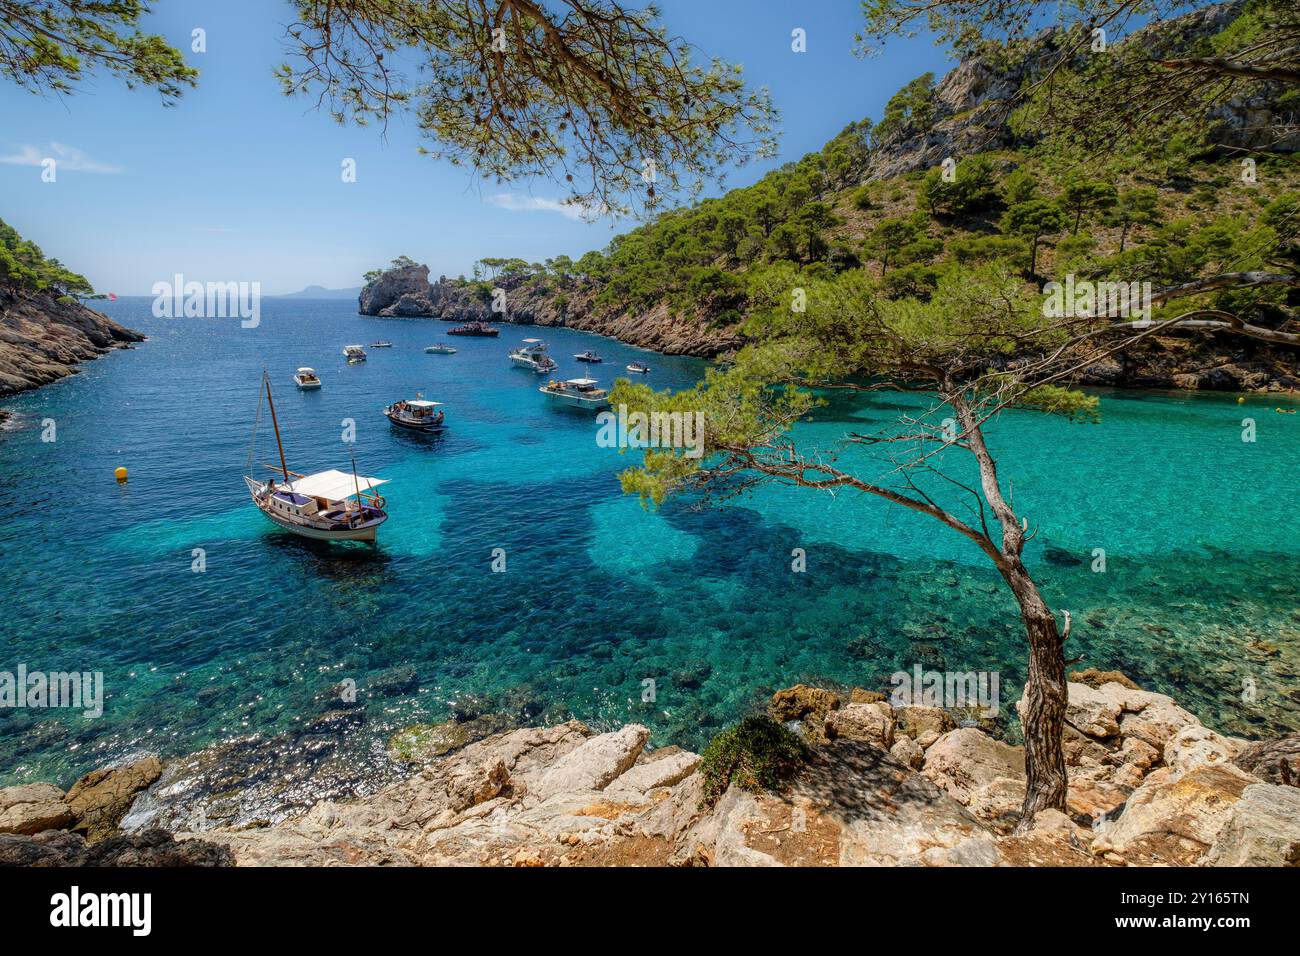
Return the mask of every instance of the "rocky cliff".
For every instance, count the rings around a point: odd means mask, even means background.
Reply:
[[[935,89],[931,114],[924,126],[904,125],[879,142],[863,180],[882,179],[935,167],[947,157],[962,157],[986,150],[1031,147],[1039,140],[1033,131],[1014,132],[1009,121],[1017,93],[1059,59],[1063,36],[1056,28],[1046,28],[1031,38],[1013,59],[1000,52],[970,56],[944,76]],[[1214,140],[1230,148],[1284,152],[1300,151],[1300,130],[1279,138],[1275,131],[1295,125],[1279,119],[1278,97],[1284,90],[1234,98],[1206,120],[1213,128]],[[1245,7],[1245,0],[1236,0],[1185,13],[1180,17],[1137,30],[1121,43],[1140,47],[1154,56],[1172,56],[1227,28]],[[1080,69],[1091,54],[1086,44],[1069,65]]]
[[[146,338],[142,334],[123,327],[102,314],[72,299],[60,299],[49,293],[0,287],[0,396],[38,387],[75,373],[77,364]]]
[[[0,790],[0,864],[83,862],[130,864],[570,866],[574,865],[833,866],[1296,866],[1300,860],[1300,735],[1254,742],[1218,735],[1166,696],[1141,690],[1120,673],[1089,670],[1072,675],[1065,740],[1070,790],[1066,812],[1043,811],[1028,831],[1013,833],[1025,787],[1024,750],[988,734],[964,715],[929,706],[894,707],[877,692],[841,693],[800,685],[776,693],[762,722],[793,740],[792,729],[802,736],[801,757],[780,779],[761,786],[733,768],[759,766],[767,755],[754,749],[702,758],[675,747],[647,750],[648,731],[638,724],[599,734],[579,723],[515,729],[466,744],[440,724],[407,742],[433,747],[414,776],[365,797],[322,802],[286,820],[174,833],[156,827],[122,834],[113,829],[131,796],[154,779],[151,790],[172,786],[153,760],[89,774],[67,794],[43,783]]]
[[[614,337],[630,344],[666,353],[711,357],[740,347],[740,334],[736,327],[714,328],[706,316],[674,315],[665,302],[646,312],[596,306],[592,289],[575,286],[560,290],[538,277],[523,279],[503,279],[495,285],[504,291],[504,313],[491,309],[491,299],[480,298],[474,286],[444,277],[430,284],[426,265],[389,269],[366,285],[359,298],[360,314],[390,317],[432,317],[451,322],[484,321],[567,327]]]

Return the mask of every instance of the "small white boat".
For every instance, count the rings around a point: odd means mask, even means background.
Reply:
[[[599,388],[597,380],[586,378],[577,378],[568,380],[552,380],[538,389],[559,404],[582,408],[603,408],[609,404],[608,393],[605,389]]]
[[[440,343],[428,346],[424,350],[425,353],[438,354],[454,354],[458,351],[449,345]]]
[[[370,347],[375,349],[382,348],[389,348],[393,347],[393,342],[381,340],[371,343]]]
[[[639,362],[632,362],[625,367],[627,371],[639,374],[648,374],[650,370],[649,366]]]
[[[307,367],[299,367],[293,377],[297,387],[301,390],[315,390],[320,389],[322,384],[314,369]]]
[[[541,340],[534,338],[524,339],[518,348],[510,353],[510,358],[515,366],[526,368],[538,374],[554,371],[558,366],[547,352],[547,347]]]
[[[366,361],[367,356],[363,346],[357,344],[355,345],[348,345],[344,347],[343,354],[349,363],[362,362]]]
[[[583,352],[574,354],[575,359],[582,362],[593,363],[599,363],[603,362],[603,358],[593,351],[588,350]]]
[[[374,493],[375,488],[387,480],[357,475],[354,467],[350,474],[339,470],[329,470],[307,475],[290,471],[287,466],[282,445],[268,376],[264,373],[263,384],[280,456],[280,465],[271,469],[283,476],[262,481],[245,474],[244,480],[254,503],[271,522],[287,531],[310,539],[330,541],[376,541],[378,528],[387,518],[385,498]]]
[[[440,409],[443,403],[425,400],[417,395],[416,399],[399,401],[385,408],[384,413],[393,424],[407,429],[427,433],[440,432],[445,429],[445,415]]]

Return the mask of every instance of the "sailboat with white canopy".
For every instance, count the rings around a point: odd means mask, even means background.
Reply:
[[[350,473],[332,469],[311,474],[300,474],[287,468],[268,377],[263,373],[264,394],[269,407],[280,457],[280,466],[267,466],[280,476],[263,481],[249,475],[243,476],[254,503],[271,522],[288,531],[311,539],[333,541],[376,541],[378,527],[387,519],[386,500],[373,490],[388,480],[358,475],[354,467]],[[249,466],[251,471],[253,451],[250,447]]]

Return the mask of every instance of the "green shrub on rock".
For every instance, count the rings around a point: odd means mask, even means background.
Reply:
[[[700,769],[704,783],[700,804],[701,809],[712,807],[732,783],[752,792],[775,788],[799,768],[808,758],[809,750],[800,738],[767,715],[752,715],[714,737],[702,755]]]

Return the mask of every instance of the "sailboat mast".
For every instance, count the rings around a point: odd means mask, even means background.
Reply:
[[[357,475],[355,463],[355,454],[350,451],[352,468],[354,480],[354,486],[356,490],[356,495],[359,509],[363,504],[360,493],[359,482]]]
[[[287,483],[290,481],[283,449],[274,405],[271,393],[269,381],[269,377],[264,370],[264,382],[275,435],[285,481]]]

